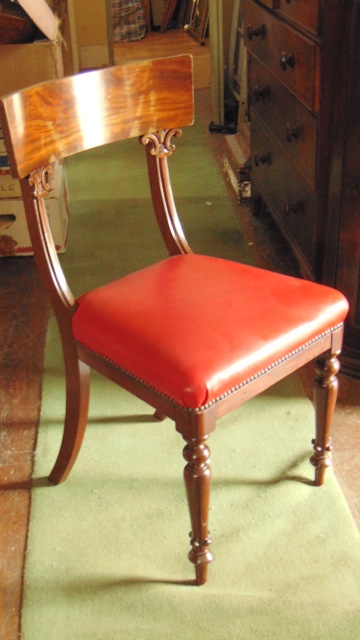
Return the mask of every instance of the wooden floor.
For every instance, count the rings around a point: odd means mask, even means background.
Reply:
[[[193,55],[194,67],[194,83],[196,88],[204,88],[210,86],[210,78],[211,74],[210,65],[210,49],[208,40],[204,45],[200,45],[189,33],[183,29],[172,29],[162,34],[158,32],[153,32],[147,33],[143,39],[137,41],[126,43],[118,43],[114,45],[114,58],[115,64],[119,64],[125,61],[154,58],[181,54],[186,53]]]
[[[22,580],[30,502],[31,477],[40,406],[42,369],[46,327],[49,315],[49,307],[38,281],[32,258],[1,258],[0,263],[0,303],[1,313],[0,336],[0,522],[0,639],[15,640],[18,636],[22,589]]]
[[[1,258],[0,263],[0,303],[1,313],[0,336],[0,504],[1,513],[0,524],[0,639],[15,640],[19,638],[23,570],[30,502],[30,481],[41,399],[41,380],[44,354],[45,334],[49,313],[49,309],[35,271],[32,258]],[[360,529],[360,466],[358,462],[360,451],[360,381],[340,375],[340,395],[335,417],[333,433],[335,472]],[[236,199],[239,222],[253,250],[256,262],[262,266],[292,271],[295,266],[286,245],[279,240],[279,236],[270,220],[263,218],[255,219],[250,216],[248,207],[239,206]],[[205,131],[211,118],[209,90],[200,89],[197,93],[197,116],[203,120]],[[224,137],[218,134],[208,134],[209,144],[209,153],[214,152],[221,164],[223,159]],[[302,378],[306,389],[310,390],[310,368],[302,370]],[[124,50],[120,44],[115,55],[123,55]],[[229,185],[229,197],[235,198],[235,193]],[[159,50],[155,47],[153,54],[158,56]],[[191,46],[201,46],[191,40]]]

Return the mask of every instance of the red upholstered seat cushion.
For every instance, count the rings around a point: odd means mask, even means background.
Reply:
[[[347,300],[335,290],[303,280],[281,275],[245,265],[202,255],[191,254],[171,257],[82,296],[78,301],[79,307],[73,317],[73,329],[76,340],[126,370],[182,405],[193,408],[205,405],[303,345],[343,321],[348,309]]]

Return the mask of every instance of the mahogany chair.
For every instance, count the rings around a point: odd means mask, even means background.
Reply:
[[[180,129],[193,123],[192,58],[186,55],[127,64],[44,83],[0,99],[0,115],[13,176],[19,178],[38,269],[50,297],[60,330],[65,362],[67,395],[64,431],[59,455],[49,477],[53,483],[60,483],[67,477],[79,452],[87,422],[89,390],[89,368],[95,369],[153,407],[156,418],[170,417],[186,442],[183,453],[186,463],[184,474],[192,528],[189,558],[196,568],[196,584],[205,584],[211,556],[208,523],[211,475],[207,440],[216,425],[217,419],[312,360],[317,359],[314,393],[316,427],[311,461],[315,468],[315,485],[322,485],[327,467],[331,465],[330,427],[337,395],[338,356],[341,348],[344,319],[348,309],[347,301],[339,292],[325,286],[226,260],[192,253],[183,233],[174,203],[168,171],[168,158],[174,150],[173,139],[180,135]],[[93,147],[137,136],[145,147],[154,211],[170,257],[74,299],[63,274],[51,235],[44,204],[52,162]]]

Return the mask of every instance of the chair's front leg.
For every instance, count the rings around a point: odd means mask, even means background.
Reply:
[[[207,566],[212,560],[212,555],[209,549],[211,541],[208,530],[208,520],[210,496],[211,472],[209,464],[210,458],[210,452],[206,442],[208,435],[200,439],[186,439],[187,444],[184,448],[183,454],[187,464],[184,470],[184,475],[187,493],[190,515],[192,530],[190,534],[192,548],[189,554],[189,560],[195,565],[196,573],[196,584],[199,585],[205,584],[207,580]]]
[[[320,358],[316,363],[316,375],[314,387],[314,397],[316,424],[316,438],[312,441],[314,453],[310,459],[315,468],[315,486],[321,486],[324,482],[326,469],[332,465],[330,454],[332,447],[331,448],[330,432],[336,403],[338,388],[337,374],[340,367],[339,362],[336,356],[331,353]]]

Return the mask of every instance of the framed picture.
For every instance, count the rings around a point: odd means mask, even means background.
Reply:
[[[207,31],[209,15],[209,0],[190,0],[188,8],[187,18],[187,22],[185,25],[185,29],[194,37],[198,40],[201,45],[205,44],[205,40]]]

